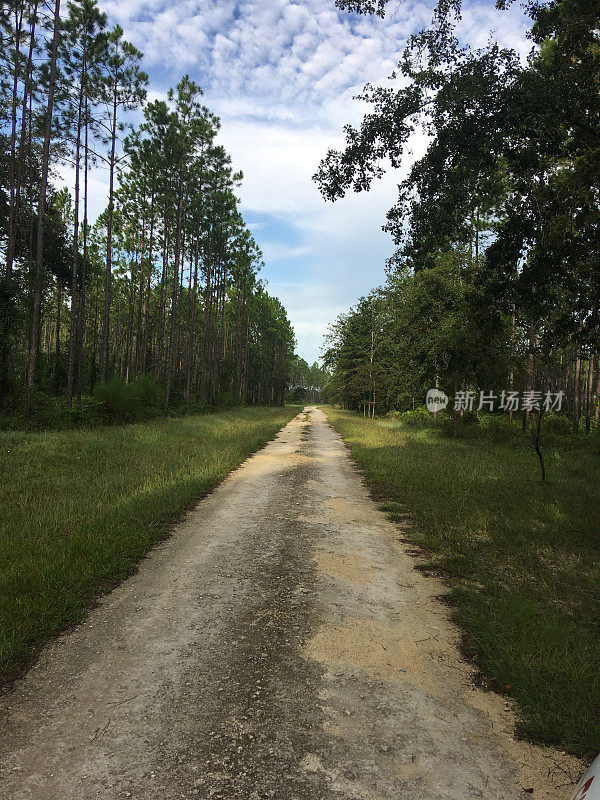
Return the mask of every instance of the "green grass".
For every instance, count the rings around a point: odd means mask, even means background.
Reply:
[[[419,429],[391,420],[366,420],[349,412],[326,409],[330,419],[349,445],[369,485],[394,520],[408,522],[405,538],[425,549],[429,564],[442,570],[451,588],[449,599],[455,619],[463,629],[466,652],[475,659],[488,686],[510,694],[518,701],[522,716],[519,733],[536,741],[554,744],[581,755],[600,748],[600,437],[553,436],[547,438],[546,451],[549,484],[541,484],[536,455],[517,427],[502,437],[497,429],[471,425],[459,440],[452,440],[439,429]]]
[[[10,679],[26,664],[45,641],[79,619],[96,596],[129,575],[154,543],[163,538],[178,515],[214,487],[227,473],[274,436],[277,431],[301,410],[297,406],[281,408],[249,408],[209,415],[192,415],[147,423],[87,430],[40,433],[0,432],[0,683]]]

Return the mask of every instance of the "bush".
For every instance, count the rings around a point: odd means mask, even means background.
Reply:
[[[111,423],[135,421],[137,419],[155,416],[159,413],[162,397],[161,389],[150,376],[140,376],[129,384],[119,377],[115,376],[104,385],[96,387],[94,395],[97,404],[97,411],[100,418],[105,422]]]
[[[516,439],[521,441],[523,436],[520,417],[516,417],[511,423],[507,414],[503,413],[488,414],[479,414],[479,426],[481,434],[488,440],[493,443],[509,443]]]
[[[189,410],[190,412],[204,414],[210,413],[215,410],[205,401],[203,401],[199,398],[191,399]]]
[[[544,415],[543,422],[543,426],[548,434],[558,437],[573,437],[574,435],[572,420],[567,415],[552,413],[548,413]],[[582,426],[585,430],[585,419],[582,419]]]
[[[70,411],[66,405],[64,398],[52,395],[42,394],[36,396],[34,415],[30,421],[30,427],[46,429],[49,428],[69,428],[71,423],[70,416]]]
[[[112,423],[133,421],[140,413],[142,406],[141,398],[135,382],[128,384],[119,377],[115,376],[106,383],[96,388],[94,394],[99,403],[98,411],[101,418],[106,422]]]
[[[421,427],[428,427],[436,424],[432,413],[428,411],[426,405],[421,405],[412,410],[404,411],[397,414],[399,420],[404,423]]]
[[[215,397],[215,407],[221,409],[230,409],[239,406],[239,402],[235,396],[233,392],[229,391],[218,393]]]
[[[131,391],[138,397],[143,409],[160,408],[163,397],[161,389],[150,376],[145,375],[137,378],[129,385]]]
[[[100,402],[97,397],[87,395],[82,397],[80,403],[75,403],[70,410],[70,417],[72,425],[76,427],[81,426],[89,426],[98,425],[102,420],[100,412]]]

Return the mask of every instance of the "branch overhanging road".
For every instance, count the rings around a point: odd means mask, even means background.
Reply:
[[[139,572],[102,600],[84,623],[46,648],[37,664],[0,703],[0,799],[5,800],[187,800],[191,798],[317,800],[514,800],[521,797],[559,798],[568,796],[564,771],[573,765],[560,754],[512,739],[514,715],[501,698],[474,688],[472,667],[460,660],[457,634],[440,599],[441,583],[418,572],[397,526],[391,525],[369,496],[344,445],[320,410],[308,408],[202,501],[140,567]]]

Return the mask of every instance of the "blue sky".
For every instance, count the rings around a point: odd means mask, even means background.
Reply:
[[[359,122],[363,108],[354,98],[366,82],[383,83],[395,66],[407,36],[429,22],[431,2],[391,1],[386,19],[362,17],[337,11],[332,0],[185,0],[175,3],[153,0],[99,0],[111,21],[124,27],[126,37],[145,53],[144,66],[150,77],[150,98],[161,97],[186,71],[205,91],[205,103],[222,118],[220,139],[245,177],[240,193],[242,212],[265,256],[264,272],[270,292],[283,300],[296,331],[299,354],[311,362],[318,357],[327,325],[383,279],[384,261],[394,250],[390,237],[381,231],[386,211],[394,202],[399,174],[388,174],[369,194],[351,195],[335,204],[324,203],[310,178],[328,148],[341,146],[343,124]],[[484,45],[492,28],[501,42],[525,53],[530,47],[525,38],[526,24],[517,6],[509,12],[495,12],[492,0],[465,4],[461,35],[473,45]],[[92,184],[97,211],[105,205],[106,192],[103,174],[97,173]],[[415,157],[424,149],[424,138],[416,136],[412,149]]]

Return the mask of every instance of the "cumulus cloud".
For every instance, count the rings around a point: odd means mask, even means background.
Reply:
[[[273,262],[302,257],[311,253],[311,248],[307,246],[293,246],[279,242],[262,241],[261,247],[264,259],[268,262]]]
[[[334,205],[324,204],[311,178],[327,149],[343,144],[343,124],[357,123],[366,108],[353,98],[367,82],[382,84],[396,65],[407,38],[430,21],[433,0],[401,0],[384,20],[338,12],[332,0],[185,0],[175,3],[165,0],[103,0],[112,22],[121,23],[127,37],[145,53],[145,64],[150,74],[153,98],[163,97],[167,87],[176,83],[182,72],[188,72],[205,90],[207,104],[223,118],[220,139],[246,176],[241,191],[243,212],[271,221],[254,223],[252,230],[265,255],[264,277],[274,276],[269,289],[279,295],[288,309],[299,339],[301,355],[312,361],[317,355],[323,331],[338,313],[382,281],[384,260],[394,250],[390,238],[380,230],[387,210],[395,200],[398,175],[389,175],[368,194],[348,197]],[[518,7],[499,15],[492,0],[471,0],[464,5],[460,34],[475,46],[484,46],[493,28],[503,44],[527,53],[526,24]],[[423,137],[416,137],[413,148],[417,156],[424,146]],[[96,176],[97,190],[103,192],[102,175]],[[288,263],[289,280],[280,276]]]

